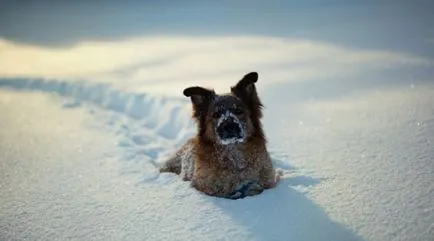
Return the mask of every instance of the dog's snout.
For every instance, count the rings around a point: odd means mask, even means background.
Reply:
[[[230,133],[234,133],[238,131],[239,129],[238,124],[234,122],[233,118],[232,120],[229,120],[223,123],[222,126],[223,129]]]
[[[222,124],[227,125],[231,125],[229,124],[235,123],[235,119],[232,117],[227,117],[223,122]]]
[[[217,131],[221,138],[223,139],[234,138],[238,138],[242,136],[241,131],[242,131],[240,126],[239,123],[236,122],[234,118],[230,117],[232,118],[229,118],[224,121],[218,126]]]

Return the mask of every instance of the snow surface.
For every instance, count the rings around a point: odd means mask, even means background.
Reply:
[[[0,9],[0,240],[313,240],[434,241],[434,37],[432,1],[331,1],[326,5],[321,1],[229,1],[184,1],[180,4],[170,4],[166,1],[133,1],[128,3],[109,1],[89,1],[85,4],[75,1],[7,1]],[[225,92],[245,74],[252,71],[260,73],[256,87],[264,105],[264,128],[273,161],[283,177],[278,187],[256,196],[234,201],[209,197],[197,192],[175,175],[158,173],[156,167],[194,133],[189,100],[182,95],[184,87],[196,85],[213,88],[219,93]]]
[[[434,153],[434,86],[425,82],[420,85],[400,86],[341,97],[312,100],[284,106],[274,103],[281,101],[278,91],[264,92],[265,114],[265,129],[274,163],[283,173],[283,179],[277,188],[268,190],[257,196],[234,201],[206,196],[191,188],[176,175],[157,172],[157,165],[196,131],[190,119],[190,104],[187,100],[120,91],[106,85],[41,79],[0,79],[0,148],[1,152],[0,185],[0,240],[7,240],[283,240],[433,240],[434,209],[433,163]]]

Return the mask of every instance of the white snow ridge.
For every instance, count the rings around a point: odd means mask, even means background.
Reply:
[[[431,85],[413,89],[400,88],[380,94],[369,94],[369,98],[353,97],[344,100],[320,100],[295,104],[282,111],[282,106],[274,106],[265,98],[264,126],[274,164],[284,174],[279,185],[256,196],[235,200],[211,197],[197,191],[175,174],[158,172],[158,164],[177,150],[197,130],[190,117],[191,105],[187,97],[171,98],[143,93],[126,92],[104,84],[37,79],[0,79],[0,240],[302,240],[325,240],[344,241],[367,240],[431,240],[434,220],[432,201],[434,192],[433,185],[434,99]]]

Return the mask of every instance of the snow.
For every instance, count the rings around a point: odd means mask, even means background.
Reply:
[[[67,239],[80,240],[94,239],[99,240],[190,239],[271,240],[429,240],[433,231],[433,178],[434,98],[432,85],[407,87],[401,86],[387,90],[368,92],[343,98],[302,102],[296,105],[273,106],[273,101],[265,95],[265,127],[274,164],[284,175],[278,188],[267,190],[261,195],[235,201],[211,197],[199,193],[173,173],[158,174],[157,165],[196,131],[190,119],[190,105],[189,100],[118,91],[107,86],[63,81],[35,79],[2,79],[0,97],[1,118],[0,144],[1,150],[0,235],[3,240]],[[147,114],[139,114],[139,107]]]
[[[281,142],[282,148],[293,154],[291,163],[296,166],[303,167],[308,170],[319,170],[328,180],[315,186],[308,196],[326,210],[334,220],[346,223],[362,234],[368,240],[431,240],[434,233],[434,184],[434,150],[433,146],[434,136],[434,104],[433,85],[412,88],[404,86],[389,90],[367,93],[346,98],[302,104],[297,110],[297,118],[290,123],[285,122],[275,127],[280,131],[272,138]],[[282,111],[278,117],[282,119],[287,112]],[[298,124],[296,120],[301,120],[303,124]]]
[[[0,10],[2,18],[0,40],[0,240],[315,240],[434,241],[434,64],[432,16],[429,5],[424,3],[332,3],[326,6],[317,2],[306,3],[270,2],[247,4],[243,1],[231,4],[232,9],[223,4],[188,2],[181,7],[177,4],[138,2],[127,4],[105,3],[78,4],[74,2],[56,4],[38,0],[38,4],[6,4]],[[195,167],[186,165],[181,176],[158,172],[158,167],[197,131],[191,116],[191,102],[181,93],[184,88],[196,85],[215,89],[217,93],[225,93],[245,74],[252,71],[260,73],[256,87],[264,107],[263,125],[271,157],[282,178],[278,186],[255,196],[232,200],[207,196],[190,187],[190,183],[181,180]],[[230,157],[241,166],[239,152]]]
[[[345,228],[329,219],[323,211],[303,195],[289,188],[290,181],[255,198],[247,198],[240,202],[206,196],[195,191],[176,176],[169,174],[158,175],[152,160],[154,153],[148,151],[158,144],[145,145],[142,153],[140,143],[132,148],[116,142],[125,137],[133,126],[128,118],[122,118],[116,113],[104,113],[110,110],[95,109],[89,104],[86,109],[79,106],[59,105],[60,97],[38,93],[2,90],[0,95],[1,125],[9,127],[1,129],[2,168],[0,197],[2,201],[0,212],[0,234],[3,240],[68,239],[77,240],[90,239],[103,240],[112,239],[116,240],[171,239],[187,240],[196,239],[228,239],[247,240],[282,239],[289,236],[310,240],[324,236],[353,241],[354,235]],[[315,223],[321,227],[314,234],[308,230]],[[130,151],[141,152],[131,157]]]
[[[258,86],[273,84],[330,78],[337,78],[351,74],[361,74],[369,71],[395,67],[432,67],[434,63],[431,59],[404,52],[394,52],[379,50],[362,49],[336,45],[332,43],[300,38],[281,38],[270,36],[216,36],[212,37],[202,36],[187,37],[183,35],[153,35],[144,37],[129,38],[121,41],[84,41],[71,46],[55,47],[43,47],[11,42],[0,37],[0,47],[2,51],[0,58],[0,77],[45,78],[75,81],[83,80],[112,85],[127,91],[152,92],[164,95],[178,96],[186,86],[202,85],[211,87],[220,92],[224,91],[244,74],[251,71],[258,71],[267,82],[258,81]]]

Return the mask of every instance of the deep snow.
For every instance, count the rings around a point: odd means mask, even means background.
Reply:
[[[168,239],[191,240],[397,240],[430,240],[433,236],[434,211],[432,203],[434,199],[433,174],[434,105],[433,86],[428,83],[395,86],[342,97],[315,99],[284,106],[275,102],[286,98],[277,91],[261,90],[265,106],[265,129],[275,164],[286,174],[280,185],[257,196],[235,201],[209,197],[198,193],[175,175],[157,173],[156,164],[167,154],[175,150],[195,130],[189,117],[190,106],[188,100],[121,91],[107,85],[38,79],[1,79],[0,116],[0,145],[1,149],[0,236],[5,240],[39,239],[155,240]],[[267,96],[274,92],[274,99]]]
[[[1,137],[2,156],[1,227],[0,233],[5,240],[37,239],[50,240],[56,239],[139,240],[193,240],[197,239],[214,240],[226,239],[233,240],[280,240],[292,237],[302,240],[315,240],[321,237],[327,237],[336,240],[356,240],[355,235],[343,226],[329,219],[323,210],[300,193],[288,187],[294,180],[297,184],[310,185],[310,178],[289,173],[289,168],[282,165],[288,171],[288,178],[279,187],[255,198],[247,198],[240,202],[209,197],[196,192],[176,176],[169,174],[158,175],[153,161],[160,150],[172,151],[171,147],[166,147],[168,140],[162,135],[159,140],[153,138],[152,129],[146,127],[146,122],[137,123],[121,111],[115,113],[95,107],[89,103],[86,109],[79,106],[75,100],[70,99],[65,101],[62,109],[58,107],[59,98],[29,92],[17,93],[2,90],[0,97],[2,114],[1,121],[2,126]],[[313,224],[316,231],[310,232]]]
[[[181,1],[132,1],[128,3],[109,1],[39,1],[4,1],[0,3],[0,240],[301,240],[434,241],[434,28],[433,1],[419,1],[321,1]],[[207,197],[192,189],[178,177],[170,174],[158,175],[156,166],[164,157],[178,148],[195,130],[190,119],[190,103],[182,94],[183,87],[198,85],[215,88],[217,92],[226,91],[244,74],[253,71],[259,72],[258,90],[264,104],[264,126],[274,163],[284,174],[283,182],[276,188],[257,196],[234,201]]]

